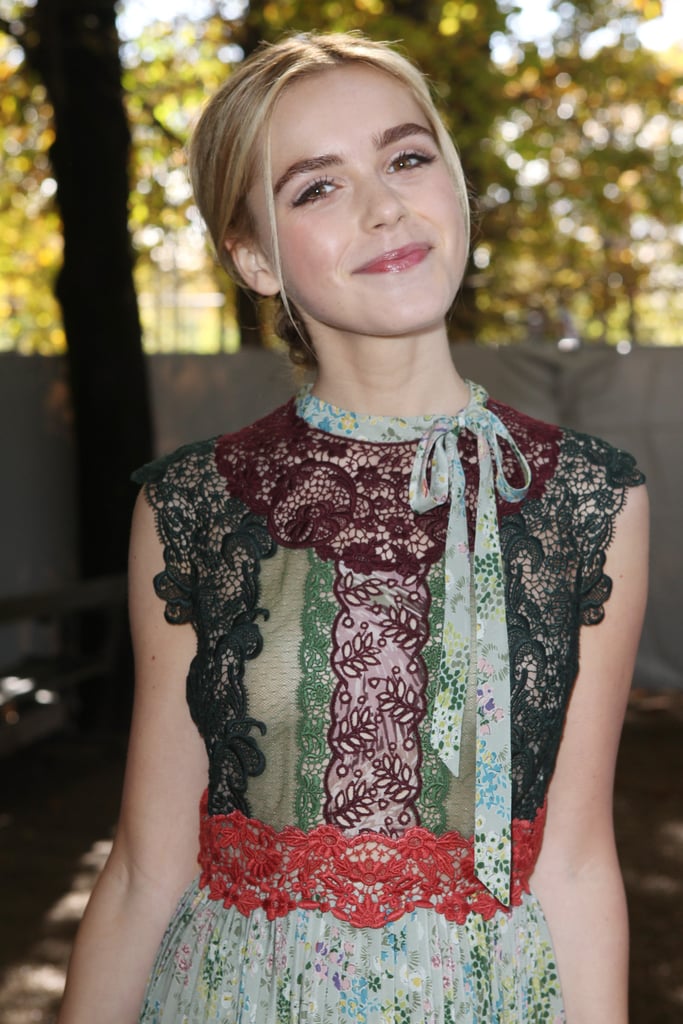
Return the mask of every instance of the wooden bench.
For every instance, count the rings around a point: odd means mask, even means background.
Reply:
[[[0,598],[0,628],[14,626],[22,631],[18,646],[30,652],[0,666],[0,756],[9,754],[67,725],[79,703],[78,695],[81,684],[111,677],[117,666],[125,633],[126,576],[121,574],[78,581],[52,591]]]

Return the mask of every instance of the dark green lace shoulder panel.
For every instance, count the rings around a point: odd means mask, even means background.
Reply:
[[[605,572],[606,554],[613,537],[616,519],[627,499],[628,489],[645,482],[631,455],[593,437],[563,430],[554,471],[547,481],[542,496],[526,501],[518,513],[507,516],[501,521],[501,543],[506,573],[508,626],[512,673],[512,733],[515,816],[531,818],[542,804],[555,764],[568,702],[579,668],[579,634],[581,625],[594,625],[602,621],[613,584]]]
[[[321,558],[330,556],[315,545],[320,534],[326,542],[346,519],[324,489],[318,493],[314,480],[329,481],[340,440],[313,437],[286,407],[270,416],[261,433],[256,429],[185,448],[138,471],[134,478],[144,485],[164,548],[165,570],[153,581],[170,622],[193,622],[199,645],[187,679],[190,710],[205,740],[210,759],[210,813],[227,813],[236,807],[248,815],[247,780],[265,769],[259,739],[266,726],[250,717],[244,682],[245,663],[259,654],[262,642],[258,621],[267,614],[259,605],[259,573],[262,559],[272,556],[279,545],[313,547]],[[630,456],[595,438],[541,424],[496,403],[496,409],[532,465],[534,484],[523,505],[499,506],[512,677],[512,730],[514,815],[531,820],[544,800],[557,756],[567,705],[579,666],[579,627],[601,622],[612,587],[604,568],[617,517],[627,499],[628,489],[644,481]],[[348,479],[364,494],[364,508],[374,508],[393,494],[378,471],[378,485],[366,469]],[[435,514],[428,536],[436,559],[443,548],[444,509]],[[476,448],[464,437],[467,489],[476,493]],[[402,486],[389,510],[398,523],[406,511]],[[354,444],[344,438],[342,457]],[[411,461],[413,452],[406,447],[401,457]],[[364,566],[368,554],[364,546],[359,555]],[[327,446],[319,459],[315,444]]]
[[[259,575],[261,560],[272,556],[277,548],[261,518],[240,501],[225,494],[225,481],[215,471],[213,440],[189,446],[143,467],[132,476],[141,485],[154,512],[157,529],[164,551],[165,569],[153,579],[157,595],[166,602],[165,616],[170,623],[193,623],[197,638],[197,652],[191,664],[187,681],[187,697],[191,714],[205,742],[209,758],[209,797],[211,814],[236,809],[249,813],[246,797],[247,777],[260,774],[266,766],[257,739],[266,729],[265,724],[250,717],[244,681],[245,661],[257,657],[263,645],[257,620],[268,615],[259,605]]]
[[[611,593],[612,582],[604,572],[607,551],[612,541],[616,517],[625,505],[628,489],[645,484],[645,476],[638,468],[632,455],[590,435],[566,431],[566,457],[577,479],[581,479],[584,460],[587,466],[585,485],[573,488],[583,558],[582,565],[580,601],[582,623],[588,625],[597,624],[605,617],[604,605]]]

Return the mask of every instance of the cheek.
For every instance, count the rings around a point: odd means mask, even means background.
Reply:
[[[451,207],[450,214],[450,244],[453,257],[464,270],[464,266],[467,260],[469,249],[469,240],[463,216],[458,203],[455,210]]]
[[[316,282],[322,282],[335,265],[336,248],[329,234],[325,231],[313,232],[308,228],[290,228],[280,234],[280,252],[285,286],[295,290],[314,287]]]
[[[440,207],[442,222],[454,226],[460,236],[465,236],[465,225],[461,202],[455,185],[444,169],[443,176],[439,182],[435,183],[431,193],[434,206]]]

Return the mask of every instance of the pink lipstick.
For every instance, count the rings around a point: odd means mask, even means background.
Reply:
[[[388,251],[360,267],[354,272],[366,274],[398,273],[409,269],[422,262],[430,250],[430,246],[424,243],[413,243],[394,250]]]

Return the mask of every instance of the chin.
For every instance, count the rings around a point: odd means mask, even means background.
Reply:
[[[406,337],[424,335],[428,335],[445,326],[446,318],[450,306],[443,309],[439,309],[437,313],[432,312],[421,315],[417,315],[394,318],[393,322],[388,318],[384,322],[383,330],[381,330],[380,335],[391,337]]]

